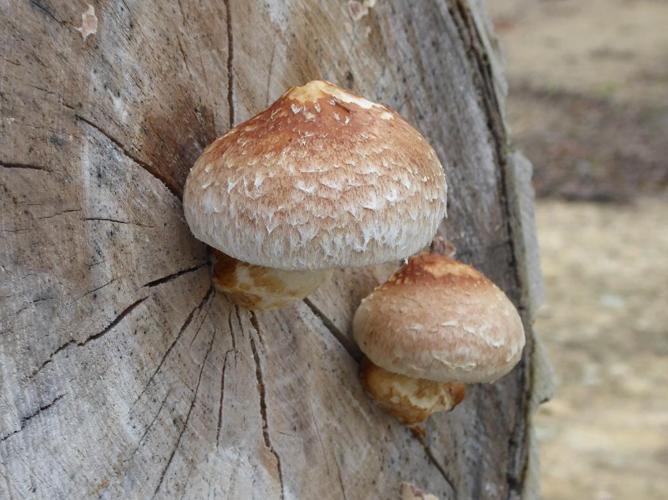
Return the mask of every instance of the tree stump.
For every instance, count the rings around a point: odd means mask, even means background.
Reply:
[[[126,0],[95,2],[94,14],[84,1],[11,0],[0,5],[0,498],[344,498],[398,498],[401,482],[409,482],[441,498],[516,498],[533,494],[530,419],[533,402],[541,399],[530,320],[539,285],[531,208],[530,165],[510,151],[501,109],[504,85],[482,8],[475,0],[379,1],[370,9],[357,2],[314,0],[190,0],[145,2]],[[428,137],[445,165],[450,190],[449,213],[439,232],[457,247],[459,257],[481,269],[506,291],[522,312],[529,338],[521,365],[496,384],[470,387],[466,401],[452,413],[431,418],[422,440],[381,412],[364,394],[357,379],[357,353],[350,331],[351,316],[359,302],[392,268],[341,270],[313,296],[285,310],[258,313],[236,307],[211,288],[207,248],[192,237],[183,219],[180,196],[187,172],[206,145],[277,98],[285,88],[317,78],[328,79],[395,108]]]

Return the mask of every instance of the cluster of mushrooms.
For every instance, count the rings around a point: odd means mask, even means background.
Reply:
[[[379,405],[406,425],[414,427],[437,411],[449,411],[463,399],[466,383],[492,382],[509,372],[520,358],[525,339],[521,319],[507,296],[480,272],[443,254],[419,253],[429,245],[446,213],[447,188],[443,169],[435,153],[421,134],[393,111],[325,81],[313,81],[303,86],[291,88],[268,108],[214,141],[202,154],[188,175],[184,195],[185,217],[194,235],[214,249],[213,284],[234,302],[249,309],[281,308],[308,295],[329,277],[333,269],[374,265],[408,258],[407,263],[362,301],[353,319],[353,335],[365,357],[359,374],[365,390]]]

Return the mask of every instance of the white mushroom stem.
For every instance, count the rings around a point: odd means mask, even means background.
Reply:
[[[366,358],[361,363],[360,374],[361,381],[365,390],[378,405],[396,418],[403,424],[410,427],[414,427],[426,420],[433,413],[452,410],[456,405],[464,399],[465,391],[465,385],[457,382],[446,383],[420,378],[415,378],[391,372],[379,367]]]
[[[213,282],[216,289],[226,294],[232,302],[246,308],[258,310],[281,308],[289,305],[304,298],[316,289],[331,276],[333,270],[299,271],[293,271],[277,269],[254,265],[233,258],[214,250]]]

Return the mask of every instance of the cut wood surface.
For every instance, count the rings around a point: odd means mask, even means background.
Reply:
[[[95,1],[96,28],[85,40],[79,28],[89,5],[84,1],[0,0],[0,498],[343,498],[398,498],[402,480],[443,498],[519,498],[527,486],[533,373],[530,320],[536,268],[528,175],[511,175],[516,159],[509,151],[502,113],[503,82],[480,3],[461,0],[379,1],[361,18],[347,1],[303,0]],[[323,77],[395,108],[428,137],[444,163],[450,191],[449,216],[439,231],[458,248],[458,256],[482,270],[508,293],[522,311],[529,337],[523,360],[515,370],[496,384],[470,387],[467,398],[453,413],[433,416],[422,441],[377,408],[363,393],[357,378],[357,352],[349,329],[357,303],[398,264],[371,269],[345,269],[305,301],[278,312],[253,312],[236,307],[210,287],[208,249],[191,236],[183,218],[180,196],[189,168],[207,144],[278,97],[286,87]]]

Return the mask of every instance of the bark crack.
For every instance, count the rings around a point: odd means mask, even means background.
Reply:
[[[196,312],[200,310],[211,296],[214,288],[210,287],[206,294],[198,304],[189,314],[180,328],[175,338],[165,352],[156,368],[149,378],[145,386],[132,404],[131,408],[133,408],[141,398],[147,390],[160,370],[169,355],[193,319]]]
[[[125,156],[141,167],[154,177],[164,184],[171,193],[180,200],[182,196],[181,188],[175,180],[169,176],[163,174],[156,168],[146,162],[141,160],[132,154],[127,147],[96,124],[84,117],[78,114],[74,114],[76,119],[86,124],[90,127],[94,129],[105,137],[117,147]]]
[[[330,318],[329,318],[308,298],[304,298],[303,301],[309,308],[312,312],[330,332],[333,336],[336,339],[355,361],[360,362],[363,357],[363,355],[356,343],[347,335],[340,330],[333,322]]]
[[[30,414],[25,416],[20,419],[19,425],[19,429],[16,430],[0,438],[0,443],[5,441],[12,436],[22,431],[29,423],[32,419],[48,409],[65,396],[65,394],[61,394],[53,399],[52,401],[40,407]]]
[[[148,298],[148,296],[139,299],[128,306],[115,317],[113,321],[106,326],[103,330],[87,337],[81,341],[77,341],[73,339],[60,346],[48,356],[48,357],[34,372],[29,375],[29,379],[33,379],[44,367],[51,363],[56,355],[74,344],[80,347],[84,346],[91,341],[98,339],[108,333],[116,326],[136,308]]]
[[[150,281],[144,284],[143,287],[151,288],[165,283],[177,278],[185,274],[197,271],[208,264],[208,262],[204,262],[197,265],[187,269],[181,270],[158,279]]]
[[[203,373],[209,355],[212,349],[214,340],[218,330],[214,330],[212,334],[211,339],[200,369],[196,386],[194,392],[193,398],[190,404],[183,426],[180,431],[175,445],[171,453],[167,463],[160,476],[159,481],[154,491],[152,498],[155,498],[164,480],[166,474],[180,445],[181,440],[186,429],[193,409],[196,401]]]
[[[266,398],[266,392],[263,377],[263,371],[259,355],[255,341],[251,332],[249,336],[251,348],[256,368],[256,379],[259,396],[262,422],[262,433],[265,446],[275,458],[276,461],[281,493],[281,499],[285,499],[284,491],[283,478],[280,457],[273,446],[271,440],[268,425]],[[255,329],[259,340],[260,337],[259,326],[254,312],[250,311],[251,322]]]

